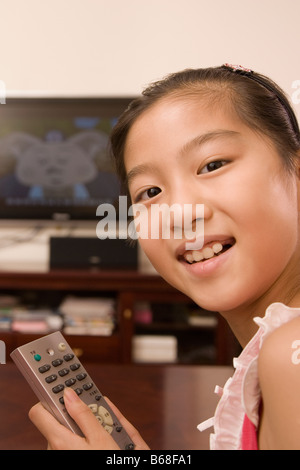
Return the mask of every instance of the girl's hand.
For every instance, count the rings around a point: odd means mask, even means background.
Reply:
[[[66,408],[71,417],[75,420],[85,437],[78,436],[61,424],[39,403],[32,407],[29,413],[30,419],[48,441],[48,448],[55,450],[120,450],[114,439],[110,435],[99,423],[89,408],[77,395],[72,389],[66,388],[64,394],[64,400]],[[135,428],[129,423],[115,406],[106,397],[106,400],[134,443],[136,450],[149,450],[149,448]]]

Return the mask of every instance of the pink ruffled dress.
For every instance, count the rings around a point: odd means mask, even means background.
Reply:
[[[255,317],[254,321],[259,327],[259,329],[244,349],[238,358],[234,358],[233,363],[235,371],[232,377],[230,377],[223,388],[217,386],[215,392],[221,397],[216,409],[214,417],[209,419],[198,425],[198,429],[202,431],[214,425],[214,433],[210,435],[210,446],[211,450],[258,450],[257,431],[259,423],[261,398],[261,393],[258,378],[258,359],[259,351],[266,337],[277,328],[295,318],[300,316],[300,308],[290,308],[281,303],[273,303],[267,309],[264,318]]]

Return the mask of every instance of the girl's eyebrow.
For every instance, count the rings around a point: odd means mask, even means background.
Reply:
[[[150,173],[150,172],[154,173],[158,170],[155,170],[155,167],[150,163],[147,163],[143,164],[137,165],[130,170],[127,175],[127,184],[129,185],[132,180],[137,176],[141,175],[142,174]]]
[[[223,129],[217,129],[197,136],[183,146],[179,153],[180,157],[184,155],[196,147],[198,148],[206,143],[211,141],[216,140],[223,138],[234,137],[240,136],[240,133],[236,131]],[[150,163],[142,163],[144,164],[137,165],[130,170],[127,175],[127,184],[129,185],[132,180],[136,177],[142,174],[150,173],[150,172],[154,173],[158,170]]]
[[[236,137],[241,135],[239,132],[231,130],[223,129],[215,129],[217,130],[210,131],[208,132],[195,137],[195,138],[185,144],[182,148],[180,152],[180,156],[184,155],[196,147],[198,148],[200,147],[208,142],[228,137]]]

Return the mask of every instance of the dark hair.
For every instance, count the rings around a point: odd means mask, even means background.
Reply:
[[[189,69],[169,75],[165,78],[152,84],[144,90],[141,96],[133,101],[121,116],[111,135],[111,149],[117,172],[125,189],[127,185],[124,158],[124,153],[127,136],[133,124],[141,114],[159,100],[168,96],[176,96],[193,95],[207,98],[217,106],[223,102],[232,107],[243,122],[254,130],[269,137],[274,143],[288,170],[294,170],[297,156],[300,146],[300,135],[297,120],[287,97],[281,88],[270,79],[265,76],[241,67],[236,69],[232,66],[224,65],[225,66],[199,69]]]

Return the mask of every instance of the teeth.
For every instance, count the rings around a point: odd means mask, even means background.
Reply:
[[[212,258],[214,255],[214,250],[212,248],[208,247],[207,247],[203,249],[202,254],[203,252],[203,257],[206,259]]]
[[[197,250],[192,251],[185,254],[185,258],[187,262],[191,263],[196,262],[198,262],[204,259],[208,259],[212,258],[215,254],[217,254],[222,251],[223,247],[221,243],[220,242],[216,242],[212,247],[206,247],[202,250],[201,251]]]
[[[203,260],[201,259],[205,258],[204,252],[198,251],[193,251],[192,256],[193,256],[193,260],[197,262]]]
[[[185,256],[186,261],[190,262],[188,263],[193,263],[194,259],[194,257],[192,253],[190,252],[191,253],[187,253]]]
[[[222,251],[223,247],[221,243],[219,242],[217,243],[215,243],[212,248],[215,254],[220,253],[218,252]]]

